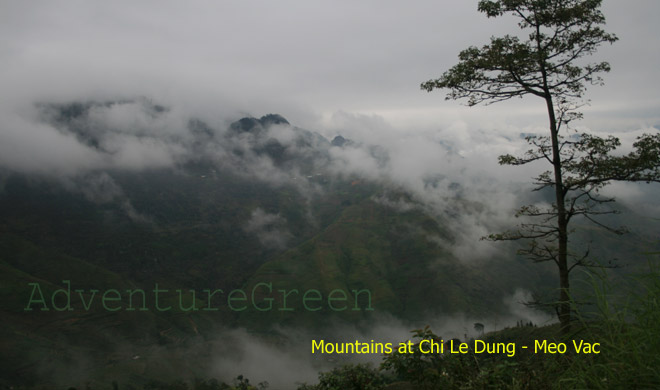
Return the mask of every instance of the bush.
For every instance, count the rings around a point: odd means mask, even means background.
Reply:
[[[355,365],[347,365],[334,369],[329,372],[319,374],[319,384],[315,385],[302,385],[297,390],[377,390],[382,389],[385,383],[385,379],[377,370],[366,364],[359,364]]]
[[[595,389],[624,388],[634,389],[639,388],[660,388],[660,273],[657,266],[651,264],[649,273],[636,279],[636,286],[640,287],[641,292],[630,294],[630,299],[624,305],[614,306],[607,298],[611,286],[601,274],[591,279],[598,302],[596,316],[579,316],[583,323],[583,333],[580,337],[598,340],[601,345],[601,353],[590,357],[581,356],[567,369],[558,382],[560,388],[591,388]]]

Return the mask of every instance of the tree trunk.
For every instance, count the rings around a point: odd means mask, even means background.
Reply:
[[[559,146],[559,141],[557,124],[552,97],[548,91],[546,97],[547,108],[549,117],[552,146],[553,161],[555,185],[555,197],[557,212],[558,252],[556,262],[559,270],[560,290],[558,305],[558,316],[562,333],[566,334],[570,331],[571,311],[569,288],[569,271],[567,258],[568,234],[567,227],[568,223],[565,205],[565,194],[562,177],[562,164]]]

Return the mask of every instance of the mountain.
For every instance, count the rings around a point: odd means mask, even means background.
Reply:
[[[335,159],[338,152],[364,152],[383,162],[388,160],[387,152],[376,145],[361,145],[338,136],[332,142],[315,132],[295,127],[279,114],[242,118],[224,127],[198,118],[185,118],[170,126],[172,110],[144,99],[122,101],[40,105],[40,120],[83,144],[100,157],[63,175],[0,170],[0,314],[3,319],[0,329],[2,385],[49,383],[66,383],[76,371],[76,380],[110,380],[119,375],[141,381],[156,377],[204,376],[211,364],[212,342],[226,328],[243,328],[269,338],[275,326],[325,331],[341,323],[370,325],[388,316],[412,322],[457,314],[478,318],[505,316],[510,311],[504,300],[518,289],[552,291],[555,271],[549,266],[531,264],[512,255],[494,253],[489,261],[467,261],[453,251],[461,212],[479,209],[480,205],[454,198],[454,209],[436,213],[404,187],[337,169]],[[130,119],[136,112],[159,125],[150,127]]]

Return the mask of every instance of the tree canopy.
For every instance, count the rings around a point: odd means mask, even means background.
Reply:
[[[524,222],[516,230],[488,236],[493,240],[530,239],[530,246],[521,252],[536,261],[554,261],[559,269],[559,299],[555,304],[562,329],[568,331],[571,317],[569,272],[577,265],[590,265],[588,254],[580,255],[569,252],[569,222],[579,215],[615,233],[622,230],[602,225],[595,216],[614,212],[599,206],[615,200],[600,196],[599,191],[612,181],[652,182],[660,180],[660,133],[641,135],[633,146],[634,151],[626,155],[616,155],[615,150],[621,143],[615,136],[603,138],[592,134],[562,135],[572,121],[582,118],[579,108],[585,104],[582,99],[588,85],[602,85],[601,74],[611,70],[608,62],[587,63],[583,58],[594,54],[601,44],[616,42],[617,37],[603,30],[605,18],[600,9],[602,0],[480,0],[477,9],[490,17],[512,16],[517,19],[521,34],[490,38],[490,43],[480,48],[472,46],[459,53],[459,62],[440,77],[421,84],[421,88],[429,92],[435,89],[449,89],[446,99],[467,99],[467,105],[490,104],[528,95],[539,97],[545,101],[549,125],[549,136],[532,136],[526,138],[532,148],[519,158],[511,155],[500,156],[500,164],[521,165],[540,160],[548,162],[553,167],[535,178],[536,190],[550,188],[554,190],[555,202],[547,208],[531,205],[521,207],[516,216],[531,217],[534,222]]]
[[[605,18],[598,8],[602,0],[502,0],[498,1],[480,1],[478,9],[489,17],[497,17],[508,13],[518,17],[520,29],[530,31],[526,38],[510,35],[491,38],[491,43],[480,48],[470,47],[459,54],[459,63],[443,74],[441,78],[427,81],[421,87],[428,91],[438,88],[452,89],[446,99],[468,98],[468,104],[492,103],[529,94],[544,98],[555,96],[567,100],[581,97],[586,89],[585,83],[600,84],[602,80],[598,73],[610,71],[607,61],[579,66],[576,61],[585,56],[593,54],[602,43],[612,43],[617,40],[617,36],[605,32],[599,25],[604,24]]]

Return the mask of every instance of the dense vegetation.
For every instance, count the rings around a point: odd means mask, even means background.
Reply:
[[[571,344],[572,340],[599,343],[599,354],[576,353],[569,348],[566,353],[544,354],[518,349],[515,355],[474,353],[471,349],[467,354],[424,354],[420,352],[420,341],[425,340],[441,340],[428,327],[413,331],[414,353],[401,354],[396,352],[385,355],[379,368],[364,364],[345,365],[319,374],[318,383],[300,385],[297,390],[390,390],[435,389],[572,389],[576,388],[605,389],[617,388],[638,389],[654,388],[660,386],[660,313],[660,272],[654,265],[652,271],[637,279],[639,289],[631,293],[633,297],[624,305],[615,307],[604,298],[612,285],[601,275],[592,277],[592,285],[596,302],[591,311],[577,312],[578,321],[569,337],[561,335],[559,324],[542,327],[521,323],[514,327],[486,334],[480,339],[489,343],[515,343],[519,345],[532,345],[537,340]],[[114,382],[109,386],[88,386],[87,389],[107,388],[120,389],[171,390],[253,390],[269,388],[268,383],[251,384],[248,378],[239,375],[230,385],[213,379],[203,380],[166,382],[153,380],[141,386]]]
[[[421,340],[441,340],[428,327],[414,331],[415,353],[407,354],[393,353],[385,357],[379,369],[360,366],[349,366],[319,375],[319,384],[302,386],[298,390],[367,389],[571,389],[579,388],[602,389],[622,388],[635,389],[657,388],[660,384],[660,275],[656,265],[652,265],[650,272],[636,279],[638,289],[618,292],[623,295],[629,294],[633,297],[623,304],[615,306],[605,298],[612,286],[603,275],[593,275],[592,281],[595,303],[591,310],[576,311],[578,322],[570,335],[561,335],[559,324],[540,328],[523,324],[517,327],[487,334],[482,340],[492,343],[512,343],[531,346],[537,340],[569,344],[582,342],[599,343],[599,354],[577,353],[569,347],[566,353],[536,354],[528,350],[520,350],[512,357],[502,354],[477,354],[472,351],[466,354],[437,355],[420,353]]]
[[[604,30],[605,17],[600,9],[603,0],[480,0],[478,10],[490,17],[514,16],[520,33],[491,38],[491,43],[480,48],[473,46],[459,53],[460,62],[437,79],[424,82],[421,88],[430,91],[437,88],[450,89],[446,99],[467,99],[468,105],[490,104],[527,96],[541,98],[547,111],[549,134],[544,136],[533,135],[526,138],[531,148],[521,156],[505,155],[499,157],[500,164],[519,166],[541,161],[547,169],[534,178],[535,191],[546,189],[554,192],[554,200],[549,206],[523,205],[515,214],[524,220],[515,228],[500,234],[491,234],[488,238],[497,241],[524,240],[530,244],[519,252],[537,263],[548,262],[556,265],[560,287],[558,299],[540,304],[552,304],[556,309],[563,331],[568,334],[571,325],[570,288],[570,274],[575,267],[594,265],[588,249],[583,253],[576,252],[569,244],[573,232],[572,225],[579,219],[621,235],[622,228],[604,225],[598,218],[617,212],[605,206],[615,201],[614,197],[603,196],[601,189],[615,182],[660,182],[660,135],[656,133],[640,135],[633,144],[634,151],[622,156],[615,151],[621,144],[618,138],[590,133],[574,134],[573,122],[581,118],[587,86],[603,84],[601,73],[610,71],[609,62],[584,63],[584,58],[593,55],[602,44],[616,42],[619,38]]]
[[[334,289],[370,289],[377,313],[411,321],[456,313],[485,318],[508,311],[502,299],[520,288],[551,295],[551,271],[514,257],[498,255],[486,262],[465,262],[453,253],[455,213],[434,213],[405,189],[387,182],[341,175],[322,169],[332,148],[352,148],[350,141],[336,146],[316,134],[292,127],[296,148],[279,145],[268,138],[268,124],[289,125],[279,115],[239,121],[223,132],[196,120],[188,125],[195,145],[207,144],[231,154],[230,160],[220,163],[201,152],[196,160],[182,162],[175,169],[107,170],[67,179],[0,171],[0,346],[0,387],[48,388],[70,386],[81,388],[137,388],[249,388],[248,379],[194,380],[211,377],[219,334],[228,328],[240,327],[275,344],[280,341],[273,327],[290,325],[319,332],[341,323],[359,324],[366,329],[373,324],[373,312],[363,311],[233,311],[219,304],[219,311],[182,310],[175,289],[182,289],[184,304],[207,305],[199,295],[194,298],[187,291],[213,288],[250,290],[258,282],[273,282],[273,289],[318,289],[324,296]],[[419,360],[410,372],[398,369],[412,363],[405,357],[390,357],[381,368],[362,366],[339,367],[320,376],[319,383],[306,385],[309,389],[393,386],[394,381],[445,380],[444,369],[456,370],[454,380],[466,384],[486,375],[504,381],[550,361],[491,359],[468,361],[464,359]],[[155,302],[147,301],[148,311],[129,311],[124,300],[113,313],[97,305],[82,310],[94,297],[92,290],[152,289],[156,283],[165,290],[159,305],[175,307],[169,311],[154,310]],[[655,226],[647,223],[649,230],[636,232],[622,240],[605,240],[600,232],[584,229],[580,240],[600,243],[603,252],[623,257],[657,245]],[[48,108],[61,129],[93,145],[99,141],[86,132],[85,113],[93,103]],[[275,184],[248,171],[249,159],[266,156],[287,179]],[[55,310],[50,296],[65,287],[64,279],[71,282],[71,304],[76,310]],[[30,311],[24,310],[38,282],[51,310],[43,312],[39,303]],[[483,207],[458,198],[449,200],[466,213]],[[530,327],[487,337],[523,337]],[[601,323],[608,326],[627,324],[628,317]],[[653,324],[641,314],[639,326]],[[623,330],[630,332],[637,328],[626,325]],[[54,303],[63,306],[62,295]],[[544,335],[553,329],[537,329]]]

